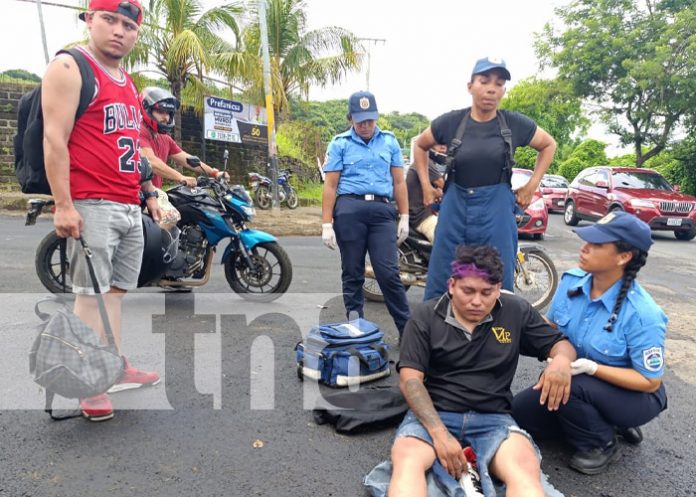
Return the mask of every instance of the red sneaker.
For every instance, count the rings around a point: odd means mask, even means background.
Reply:
[[[100,394],[98,395],[80,400],[80,406],[82,413],[82,415],[90,421],[96,422],[109,420],[114,417],[112,404],[107,394]]]
[[[130,389],[135,389],[147,386],[152,386],[158,384],[160,381],[160,375],[156,372],[151,372],[143,371],[131,366],[124,356],[124,371],[121,377],[112,387],[108,389],[107,393],[114,393]]]

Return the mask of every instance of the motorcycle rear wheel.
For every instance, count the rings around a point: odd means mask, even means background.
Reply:
[[[527,274],[525,279],[525,275],[519,266],[519,260],[516,265],[514,279],[514,292],[531,303],[534,308],[540,311],[549,304],[552,299],[558,285],[558,277],[555,265],[549,256],[544,251],[537,248],[531,248],[529,249],[523,249],[525,259],[524,268]]]
[[[384,302],[384,296],[376,279],[365,276],[363,287],[363,293],[365,298],[370,301],[377,302]],[[398,256],[399,264],[408,265],[408,259],[402,247],[398,247]],[[410,286],[405,284],[404,285],[405,292],[409,290]],[[369,260],[365,262],[369,265]]]
[[[377,302],[384,302],[384,296],[375,278],[367,278],[366,276],[363,286],[363,293],[366,299],[370,301]],[[409,285],[404,285],[404,290],[408,291],[410,287]]]
[[[65,247],[67,243],[66,238],[59,238],[55,231],[51,231],[41,241],[37,249],[35,259],[35,267],[37,275],[43,286],[52,293],[72,293],[72,284],[69,274],[69,261],[66,260],[64,269],[65,275],[65,288],[63,285],[63,272],[60,259],[61,245]]]
[[[256,245],[251,251],[250,255],[256,267],[252,268],[248,267],[246,261],[238,252],[226,260],[224,266],[226,279],[233,291],[246,300],[261,302],[270,302],[277,299],[286,292],[292,280],[293,271],[291,262],[285,250],[276,242],[269,242]]]
[[[291,189],[288,194],[286,202],[289,209],[295,209],[298,207],[299,203],[299,199],[297,194],[295,190]]]
[[[268,187],[264,186],[259,186],[255,193],[255,203],[258,208],[264,210],[270,209],[272,205],[272,198],[271,193]]]

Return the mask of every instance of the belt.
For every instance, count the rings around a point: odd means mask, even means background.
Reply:
[[[343,197],[354,198],[369,201],[376,201],[380,202],[389,203],[390,199],[387,197],[378,195],[370,194],[363,195],[351,194],[342,194],[338,197]]]

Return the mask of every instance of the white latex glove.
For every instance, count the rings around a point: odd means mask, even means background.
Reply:
[[[594,361],[585,358],[581,358],[571,362],[571,373],[574,377],[574,375],[583,374],[594,375],[598,368],[598,364]]]
[[[322,240],[325,246],[332,250],[336,249],[336,238],[332,223],[322,223]]]
[[[398,224],[397,231],[397,244],[400,245],[404,241],[405,241],[408,236],[409,232],[409,214],[401,214]]]

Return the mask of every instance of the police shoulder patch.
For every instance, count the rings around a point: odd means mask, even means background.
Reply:
[[[652,347],[643,351],[643,365],[647,370],[656,372],[661,370],[664,365],[664,355],[662,347]]]

